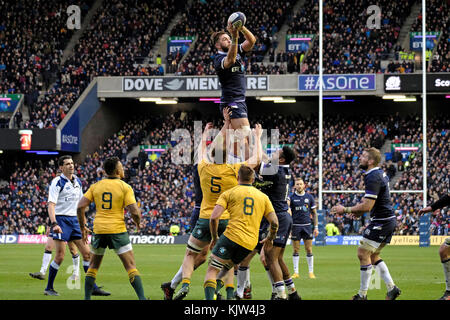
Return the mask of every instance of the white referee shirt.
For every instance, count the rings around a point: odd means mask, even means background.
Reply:
[[[62,173],[61,175],[53,179],[49,189],[49,193],[48,202],[55,203],[55,215],[73,216],[77,216],[77,206],[79,201],[83,195],[82,187],[80,179],[74,175],[73,183],[66,177]]]

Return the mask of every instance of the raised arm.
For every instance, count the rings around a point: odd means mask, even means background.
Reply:
[[[230,68],[236,61],[238,46],[239,30],[235,28],[229,23],[227,27],[227,29],[231,35],[231,45],[226,57],[225,58],[223,62],[223,65],[224,69]]]
[[[246,40],[242,43],[242,49],[247,52],[251,51],[254,46],[254,45],[256,42],[256,38],[250,30],[248,30],[244,25],[240,30],[244,36]]]
[[[256,148],[256,153],[255,153],[247,160],[248,166],[254,169],[261,163],[262,155],[263,153],[261,141],[262,131],[262,127],[260,124],[256,124],[254,129]]]

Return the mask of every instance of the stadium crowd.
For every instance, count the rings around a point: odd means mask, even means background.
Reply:
[[[1,91],[25,94],[25,105],[29,108],[30,120],[23,123],[24,128],[55,128],[62,120],[84,90],[96,76],[141,75],[157,75],[164,74],[163,66],[151,67],[142,67],[138,62],[149,55],[150,50],[156,41],[163,34],[172,18],[179,9],[181,4],[173,0],[158,0],[142,2],[131,0],[104,1],[92,19],[90,24],[76,44],[70,57],[61,65],[62,51],[73,33],[63,32],[59,40],[59,29],[55,30],[55,26],[42,23],[31,23],[32,26],[39,25],[45,30],[55,33],[50,37],[44,32],[30,29],[30,34],[42,34],[44,39],[55,38],[55,45],[39,48],[39,53],[45,52],[50,58],[39,57],[32,49],[20,48],[21,38],[14,38],[6,42],[7,46],[3,45],[0,54],[9,57],[0,60],[0,70],[3,60],[15,59],[13,65],[21,70],[7,66],[5,71],[8,76],[7,84],[0,83]],[[67,19],[65,9],[71,4],[61,0],[48,10],[57,12],[59,26],[64,25]],[[41,10],[46,11],[48,6],[52,6],[54,2],[50,2],[45,6],[35,6],[40,10],[27,9],[33,12],[24,11],[28,20]],[[6,21],[5,28],[7,34],[9,29],[19,24],[20,21]],[[18,47],[19,54],[13,56],[9,47]],[[28,63],[19,55],[23,53],[29,59],[35,59]],[[82,5],[83,13],[89,9],[89,5]],[[38,43],[24,41],[34,48]],[[47,73],[42,71],[42,77],[35,70],[49,70]],[[42,41],[38,45],[43,46],[46,42]],[[20,86],[15,82],[28,84]],[[45,92],[39,100],[40,92]],[[29,3],[27,8],[34,8]],[[15,74],[20,71],[20,77]]]
[[[69,1],[61,0],[40,3],[36,5],[35,1],[25,0],[19,0],[14,2],[2,1],[1,7],[4,14],[0,22],[0,94],[8,94],[21,93],[25,94],[25,101],[27,105],[32,106],[36,103],[41,91],[45,91],[56,78],[63,52],[70,39],[76,30],[68,29],[67,24],[67,8],[71,5],[79,5],[81,18],[84,18],[94,1],[90,0]]]
[[[174,114],[154,116],[150,118],[130,120],[102,146],[76,166],[76,173],[82,180],[84,190],[103,177],[102,162],[106,157],[117,156],[124,162],[126,170],[126,180],[133,188],[143,214],[142,234],[168,234],[171,224],[180,225],[180,234],[188,233],[190,216],[194,203],[194,192],[192,166],[172,164],[170,148],[178,142],[171,140],[171,132],[177,128],[185,128],[194,133],[194,120],[201,118],[196,112],[178,112]],[[402,117],[393,114],[386,122],[375,118],[369,120],[366,115],[343,120],[346,130],[337,127],[335,118],[329,117],[324,118],[324,190],[362,190],[362,172],[358,169],[358,155],[367,145],[381,147],[387,139],[409,143],[416,142],[414,116]],[[40,224],[47,225],[48,219],[46,207],[48,185],[57,174],[56,161],[45,163],[39,161],[27,163],[24,167],[17,164],[17,170],[11,175],[9,183],[0,190],[0,234],[20,234],[35,233]],[[292,145],[298,156],[291,166],[294,177],[303,177],[308,190],[317,200],[318,194],[318,131],[317,118],[297,115],[287,117],[279,114],[272,114],[250,118],[251,123],[260,122],[264,128],[278,129],[281,135],[278,143]],[[446,162],[448,155],[449,120],[431,119],[432,128],[430,132],[430,160],[439,164],[434,167],[430,166],[429,191],[431,199],[435,199],[441,191],[438,186],[448,183],[448,170]],[[417,234],[418,218],[417,213],[421,205],[421,197],[415,194],[393,194],[392,198],[398,221],[397,234]],[[339,228],[341,234],[358,234],[368,222],[368,214],[357,220],[348,215],[327,217]],[[327,211],[338,202],[348,205],[358,202],[362,194],[337,194],[323,193],[323,209]],[[127,159],[127,155],[135,145],[168,145],[168,151],[149,155],[143,152],[136,157]],[[433,220],[433,234],[448,234],[448,217],[442,210]],[[400,167],[390,160],[382,165],[388,175],[393,176]],[[401,179],[392,189],[421,188],[419,178],[415,185],[403,184]],[[416,180],[416,170],[409,173],[403,168],[405,177]],[[91,224],[95,209],[91,206],[88,217]],[[127,215],[127,225],[132,226],[131,218]],[[220,127],[220,121],[214,119],[215,126]]]
[[[140,2],[132,0],[116,0],[104,2],[73,49],[73,54],[61,65],[62,53],[75,31],[65,27],[67,5],[79,4],[83,18],[92,6],[93,0],[79,0],[74,3],[61,0],[31,5],[28,0],[5,2],[6,11],[20,14],[6,15],[0,24],[0,93],[25,93],[25,104],[29,109],[30,119],[21,124],[27,128],[54,128],[58,125],[93,78],[97,76],[137,75],[160,75],[166,72],[161,65],[143,66],[137,63],[149,55],[150,49],[164,32],[177,12],[183,12],[181,20],[170,33],[179,36],[194,35],[198,38],[184,61],[178,66],[182,56],[175,52],[166,56],[167,68],[179,75],[210,75],[215,74],[211,59],[216,51],[210,45],[209,36],[212,31],[223,29],[230,13],[237,10],[247,12],[247,26],[257,35],[258,41],[253,51],[244,57],[247,74],[317,73],[318,51],[317,36],[310,52],[283,52],[275,50],[278,41],[275,36],[283,24],[287,22],[290,34],[317,34],[318,1],[307,1],[296,16],[292,14],[293,2],[275,1],[252,1],[245,3],[228,0],[216,2],[194,1],[191,6],[183,9],[181,4],[173,0],[159,0]],[[413,0],[398,2],[384,0],[379,3],[383,10],[380,30],[369,30],[360,16],[367,6],[363,0],[350,9],[338,0],[332,0],[325,3],[324,38],[324,73],[363,73],[382,72],[380,59],[392,50],[403,22],[410,12]],[[428,1],[427,8],[429,14],[427,28],[442,31],[441,40],[430,64],[430,71],[447,71],[450,58],[448,49],[449,21],[448,6],[438,1]],[[392,61],[387,68],[387,72],[414,72],[414,66],[411,61]],[[16,34],[14,28],[20,24],[28,31]],[[259,63],[268,51],[271,63]],[[411,30],[420,28],[422,19],[420,15]]]
[[[243,2],[231,0],[224,0],[220,1],[194,1],[190,7],[186,9],[181,20],[174,28],[170,34],[174,36],[196,36],[197,38],[187,57],[178,67],[176,73],[180,75],[207,75],[216,74],[212,63],[212,59],[217,50],[211,46],[210,37],[213,32],[225,29],[228,17],[235,11],[240,11],[246,14],[247,21],[246,26],[258,39],[252,51],[243,57],[247,70],[251,64],[253,72],[258,72],[262,73],[267,72],[277,72],[272,65],[270,69],[260,67],[260,70],[254,71],[258,68],[256,62],[261,62],[264,56],[274,43],[274,36],[289,17],[294,3],[291,1],[270,1],[268,0]],[[240,36],[240,42],[245,41],[242,33]],[[173,57],[169,57],[170,61],[176,61]]]

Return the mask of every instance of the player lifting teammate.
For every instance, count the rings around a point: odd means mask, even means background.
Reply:
[[[380,253],[383,247],[390,243],[394,231],[396,226],[396,218],[391,204],[388,177],[378,166],[381,159],[381,155],[379,150],[375,148],[369,148],[362,152],[360,159],[360,168],[366,170],[364,174],[365,194],[362,202],[352,207],[344,207],[341,205],[334,206],[331,210],[331,214],[339,214],[348,213],[356,216],[360,216],[366,212],[370,212],[371,221],[364,231],[358,250],[358,257],[360,261],[360,289],[358,293],[353,296],[353,300],[366,300],[372,272],[372,266],[376,266],[375,267],[387,286],[387,291],[386,300],[394,300],[400,295],[401,291],[394,283],[385,262],[380,257]]]
[[[295,158],[295,152],[289,147],[285,145],[282,149],[275,153],[269,163],[261,163],[259,172],[265,181],[271,183],[264,191],[268,196],[275,210],[279,223],[279,227],[276,237],[273,242],[273,247],[269,250],[262,250],[262,256],[266,258],[262,260],[266,269],[269,279],[272,284],[272,299],[287,299],[285,287],[288,289],[288,298],[291,300],[299,300],[300,298],[296,290],[288,268],[283,258],[286,244],[292,228],[292,218],[288,211],[289,207],[287,202],[289,187],[289,183],[291,176],[289,165]],[[249,283],[249,269],[250,262],[254,255],[261,250],[261,246],[257,245],[255,249],[240,265],[238,273],[238,279],[237,298],[242,298],[245,283]],[[263,219],[260,230],[260,239],[264,238],[268,222]]]
[[[212,252],[208,269],[205,277],[204,288],[206,300],[213,300],[217,284],[216,279],[221,277],[233,269],[233,266],[238,264],[254,249],[258,242],[258,231],[263,215],[270,224],[270,233],[260,242],[268,249],[272,246],[272,242],[276,235],[278,227],[278,220],[268,196],[252,186],[254,179],[254,170],[244,164],[239,168],[238,177],[239,185],[221,194],[217,202],[210,219],[211,243]],[[218,230],[219,220],[222,214],[228,210],[230,218],[226,229],[219,239]]]
[[[183,299],[189,293],[190,279],[195,266],[195,258],[201,253],[204,248],[209,246],[211,239],[209,224],[209,220],[217,200],[221,194],[237,185],[237,174],[239,169],[242,164],[247,164],[255,168],[259,164],[262,151],[261,140],[262,130],[260,125],[256,125],[255,131],[256,139],[256,149],[259,150],[254,156],[244,163],[229,164],[225,163],[224,158],[227,152],[223,148],[223,144],[213,142],[210,146],[212,149],[212,155],[216,161],[209,160],[208,150],[206,146],[206,141],[210,134],[209,132],[213,125],[208,123],[202,137],[202,141],[199,147],[199,160],[198,169],[203,196],[199,218],[195,227],[189,238],[182,268],[183,279],[182,280],[182,287],[173,298],[175,300]],[[228,222],[228,213],[221,216],[221,220],[219,224],[219,233],[221,234],[225,229]],[[220,134],[224,134],[225,129],[229,127],[229,119],[227,118]],[[231,280],[226,285],[232,286]],[[234,275],[230,272],[231,279]]]

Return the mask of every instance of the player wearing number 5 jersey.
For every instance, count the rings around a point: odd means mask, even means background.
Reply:
[[[216,279],[229,272],[233,267],[241,262],[256,246],[258,242],[259,227],[263,216],[270,222],[270,234],[262,241],[266,246],[270,246],[272,241],[275,237],[278,226],[278,221],[271,203],[268,197],[260,191],[252,186],[254,178],[254,170],[245,165],[241,165],[238,173],[239,185],[225,192],[220,196],[212,213],[210,223],[212,252],[208,269],[205,278],[204,287],[206,300],[212,300],[216,289],[217,283]],[[219,238],[218,230],[219,220],[225,212],[230,215],[230,219],[225,231]]]
[[[208,160],[208,151],[206,147],[206,143],[212,124],[208,123],[204,132],[201,145],[199,149],[199,156],[198,171],[200,179],[200,183],[203,195],[199,218],[194,229],[189,238],[185,255],[182,267],[182,286],[173,299],[180,300],[188,295],[191,276],[194,270],[196,256],[201,253],[204,248],[210,245],[211,237],[209,225],[209,220],[215,205],[220,195],[224,192],[234,187],[238,184],[237,179],[239,168],[244,164],[254,167],[258,165],[262,156],[262,148],[260,139],[262,134],[262,129],[260,125],[256,125],[255,131],[256,139],[256,150],[255,155],[243,163],[227,164],[226,161],[218,161],[220,164],[215,163]],[[220,155],[226,159],[226,150],[222,149],[223,147],[222,142],[215,145],[213,142],[211,145],[213,157],[216,158]],[[226,211],[222,216],[219,225],[219,233],[221,234],[225,229],[228,222],[229,216]],[[227,284],[230,288],[227,297],[232,298],[233,279],[232,278],[234,273],[230,272],[230,278],[226,278]],[[221,133],[229,124],[227,120]]]
[[[140,224],[141,214],[136,202],[133,191],[130,185],[121,180],[124,178],[124,170],[119,158],[113,157],[105,160],[104,165],[104,169],[108,177],[92,185],[80,200],[77,212],[80,225],[83,226],[83,239],[87,244],[87,232],[89,231],[85,225],[85,217],[84,212],[91,202],[94,202],[96,207],[96,215],[94,221],[93,233],[91,241],[91,249],[92,255],[88,271],[85,280],[85,300],[91,299],[92,287],[103,258],[106,248],[114,249],[116,253],[119,257],[128,273],[130,283],[135,291],[140,300],[145,300],[144,292],[142,282],[138,271],[136,268],[134,256],[125,223],[124,218],[124,207],[128,210],[138,230]]]

